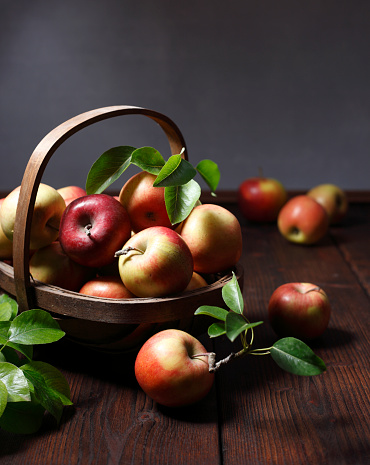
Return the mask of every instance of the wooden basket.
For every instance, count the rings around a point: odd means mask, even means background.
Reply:
[[[166,116],[153,110],[131,106],[111,106],[90,111],[79,115],[61,124],[44,137],[34,151],[27,165],[22,181],[16,217],[13,242],[13,267],[0,260],[0,288],[17,298],[20,311],[36,308],[42,308],[50,312],[70,338],[80,343],[104,350],[121,351],[134,349],[141,345],[147,338],[155,332],[166,327],[175,327],[190,331],[194,311],[202,304],[223,306],[222,288],[232,277],[231,271],[234,271],[241,287],[243,283],[243,270],[239,265],[206,287],[169,297],[159,298],[107,299],[84,295],[32,280],[29,271],[29,250],[31,221],[38,188],[45,168],[52,155],[61,144],[76,132],[94,123],[117,116],[139,114],[147,117],[158,123],[167,136],[172,154],[177,154],[186,147],[184,139],[176,124]],[[186,149],[183,156],[187,157]]]

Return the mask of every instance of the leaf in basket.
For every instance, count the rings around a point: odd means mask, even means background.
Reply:
[[[65,333],[60,328],[58,324],[51,316],[48,312],[38,309],[32,309],[24,312],[17,316],[11,323],[8,334],[10,342],[28,345],[37,344],[44,344],[54,342],[62,338]]]
[[[196,167],[196,169],[212,191],[213,195],[216,190],[220,179],[220,172],[217,164],[211,160],[207,159],[200,161]]]
[[[172,225],[182,222],[189,214],[194,207],[195,203],[200,199],[201,189],[197,181],[191,180],[186,184],[179,186],[173,186],[165,187],[165,202],[168,215]]]
[[[16,301],[8,295],[3,293],[0,297],[0,320],[2,321],[6,321],[14,319],[18,312],[18,305]],[[9,316],[9,318],[6,318],[5,315]]]
[[[165,161],[161,154],[155,149],[151,147],[143,147],[137,149],[132,152],[131,163],[137,166],[143,170],[148,172],[154,175],[157,175],[165,164]]]
[[[196,171],[190,163],[186,160],[182,158],[180,154],[177,155],[172,155],[168,160],[159,173],[153,185],[155,187],[179,186],[186,184],[196,176]]]
[[[118,146],[110,149],[102,154],[93,164],[88,174],[86,184],[86,191],[88,195],[92,194],[101,193],[115,181],[118,179],[131,163],[131,157],[135,148],[130,146]]]

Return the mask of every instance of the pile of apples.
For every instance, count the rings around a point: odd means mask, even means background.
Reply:
[[[84,189],[74,186],[57,189],[42,183],[39,186],[33,213],[30,235],[30,273],[33,279],[41,282],[88,295],[109,298],[159,297],[168,296],[207,285],[208,277],[232,268],[239,260],[242,252],[242,236],[239,221],[229,210],[215,204],[197,204],[182,224],[172,225],[169,220],[165,204],[163,187],[153,187],[155,176],[145,171],[141,171],[130,178],[123,186],[118,197],[102,193],[87,195]],[[20,186],[1,201],[0,216],[0,260],[12,261],[13,237]]]
[[[281,182],[275,179],[262,177],[247,178],[238,188],[238,201],[241,212],[246,219],[255,222],[268,222],[277,221],[277,225],[280,232],[290,242],[307,245],[316,243],[322,239],[327,233],[330,225],[341,223],[348,211],[348,200],[344,191],[336,185],[328,183],[319,185],[311,189],[305,195],[298,195],[289,199],[286,191]]]

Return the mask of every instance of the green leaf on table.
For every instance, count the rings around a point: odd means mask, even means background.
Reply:
[[[0,321],[0,344],[6,344],[8,341],[8,333],[11,323],[10,321]]]
[[[178,155],[172,155],[168,160],[159,173],[153,185],[155,187],[180,186],[186,184],[196,176],[196,171],[193,167],[187,160],[183,159],[179,153]]]
[[[0,353],[0,361],[5,361],[19,367],[20,364],[25,362],[23,361],[25,360],[21,360],[17,354],[16,350],[20,351],[9,346],[5,346],[7,347],[3,347],[1,352]],[[31,346],[22,346],[23,349],[27,347],[29,356],[31,357],[26,357],[28,358],[32,358],[33,352],[33,347]],[[1,356],[5,357],[3,358],[5,359],[1,359]]]
[[[8,321],[12,319],[12,308],[11,304],[7,302],[4,302],[0,304],[0,321]]]
[[[226,317],[229,312],[221,307],[202,305],[204,306],[200,306],[195,312],[194,315],[206,315],[224,321],[226,320]]]
[[[292,337],[288,337],[279,340],[273,345],[270,352],[272,357],[279,367],[293,374],[303,376],[312,376],[320,374],[326,371],[326,366],[322,359],[315,355],[313,351],[303,342]]]
[[[127,169],[131,162],[131,156],[135,148],[130,146],[118,146],[110,149],[102,154],[93,164],[88,174],[86,184],[86,191],[88,195],[93,194],[101,193],[122,175],[123,172]]]
[[[23,354],[28,360],[32,360],[33,354],[33,347],[32,345],[28,345],[15,343],[9,341],[7,344],[7,348],[11,348]],[[6,360],[17,365],[18,365],[18,363],[14,363],[13,359],[8,359]]]
[[[262,321],[250,323],[240,314],[232,312],[229,312],[226,318],[226,334],[230,341],[234,341],[242,332],[255,327],[263,323]]]
[[[5,384],[0,380],[0,417],[1,417],[6,407],[7,403],[8,396],[8,392]]]
[[[54,320],[48,312],[38,309],[32,309],[24,312],[17,316],[11,323],[8,334],[9,334],[9,341],[15,343],[28,345],[37,344],[44,344],[54,342],[62,338],[65,334],[60,328],[58,323]]]
[[[225,334],[226,333],[225,324],[224,322],[216,322],[211,325],[210,325],[208,329],[208,333],[209,337],[213,338],[218,337]]]
[[[209,187],[212,193],[216,191],[218,184],[220,180],[220,172],[217,164],[211,160],[206,159],[201,161],[197,164],[196,169]]]
[[[8,403],[0,419],[0,428],[12,433],[23,434],[31,434],[37,432],[41,426],[43,419],[45,410],[38,402],[34,402],[26,402]]]
[[[0,362],[0,379],[7,389],[8,395],[7,401],[9,402],[31,401],[30,392],[27,380],[25,377],[23,372],[19,368],[12,364],[7,362]]]
[[[234,272],[232,272],[232,279],[228,283],[223,286],[222,291],[222,296],[225,303],[231,310],[237,313],[241,314],[243,313],[244,305],[243,297],[236,277]]]
[[[180,186],[171,186],[165,187],[165,201],[167,213],[172,225],[180,223],[186,218],[194,207],[195,203],[200,199],[201,189],[197,182],[191,179],[188,183]]]
[[[11,315],[10,319],[14,319],[16,316],[18,312],[18,305],[15,299],[14,299],[7,294],[2,294],[0,297],[0,315],[1,313],[1,309],[4,304],[6,309],[8,304],[11,308]]]
[[[158,175],[162,168],[165,164],[165,161],[161,154],[155,149],[151,147],[144,147],[136,149],[132,152],[131,163],[135,165],[145,171],[150,173],[154,175]]]

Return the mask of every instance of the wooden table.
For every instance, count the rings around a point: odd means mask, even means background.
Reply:
[[[61,426],[57,429],[52,419],[47,416],[40,433],[30,436],[19,436],[0,431],[0,461],[1,465],[50,464],[177,464],[239,464],[331,464],[335,465],[370,464],[369,389],[368,362],[369,352],[370,278],[370,202],[351,203],[349,216],[342,226],[332,227],[329,235],[318,245],[307,247],[290,244],[279,234],[275,225],[253,225],[241,218],[235,203],[231,200],[225,205],[239,217],[243,229],[244,249],[241,261],[245,272],[244,296],[251,321],[264,320],[265,324],[256,329],[256,347],[270,346],[276,338],[267,320],[267,304],[274,289],[285,282],[302,281],[315,283],[326,291],[332,304],[332,316],[329,327],[322,337],[310,344],[313,349],[327,363],[327,372],[317,377],[307,378],[293,376],[279,369],[270,357],[248,357],[234,361],[220,370],[210,394],[198,404],[181,409],[168,409],[157,405],[138,388],[133,373],[133,356],[107,356],[87,350],[63,340],[39,351],[38,357],[57,366],[70,382],[74,406],[65,409]],[[200,338],[209,350],[215,350],[219,357],[227,355],[232,347],[226,339],[210,341],[204,333]]]

